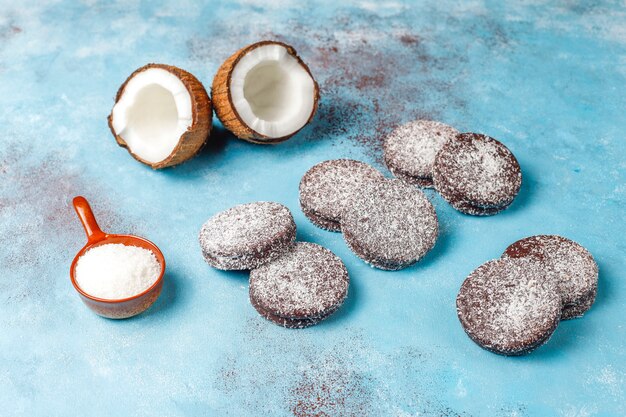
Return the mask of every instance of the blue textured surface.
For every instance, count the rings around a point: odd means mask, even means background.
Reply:
[[[623,2],[534,0],[514,7],[498,1],[400,3],[386,1],[298,3],[245,0],[227,4],[198,5],[190,1],[44,1],[28,4],[3,0],[0,15],[0,414],[9,416],[120,415],[319,415],[626,416],[626,285],[625,281],[626,129],[626,7]],[[443,231],[436,247],[421,264],[392,274],[371,269],[350,253],[340,235],[321,231],[307,221],[298,208],[297,185],[304,171],[325,158],[350,157],[380,165],[380,137],[396,123],[426,116],[501,139],[517,155],[525,175],[521,193],[510,209],[492,218],[475,218],[459,214],[433,193]],[[219,64],[239,47],[267,37],[293,43],[320,83],[323,95],[318,116],[300,135],[277,147],[243,144],[218,127],[201,155],[178,168],[155,172],[137,162],[116,145],[105,124],[117,88],[134,69],[148,62],[163,62],[186,68],[208,86]],[[590,250],[600,265],[599,299],[585,318],[562,323],[548,344],[524,358],[506,358],[481,350],[466,337],[457,320],[454,301],[461,282],[469,272],[519,238],[536,233],[558,233],[578,241]],[[205,265],[196,240],[200,226],[210,215],[237,203],[272,199],[292,208],[301,239],[327,246],[345,261],[352,278],[349,300],[339,313],[316,327],[299,331],[282,329],[261,319],[247,301],[247,273],[221,273]],[[83,306],[68,280],[69,263],[86,238],[68,203],[78,193],[88,197],[105,231],[143,235],[158,244],[169,262],[163,295],[149,312],[124,322],[101,319]]]

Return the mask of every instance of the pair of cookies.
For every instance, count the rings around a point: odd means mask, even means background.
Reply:
[[[438,222],[435,209],[423,192],[398,180],[388,180],[377,170],[363,162],[346,159],[323,161],[309,169],[302,178],[299,188],[300,204],[304,214],[316,225],[329,231],[341,231],[348,246],[356,255],[372,266],[386,270],[398,270],[413,264],[423,257],[435,244],[438,233]]]
[[[272,202],[256,202],[236,206],[214,215],[202,227],[199,237],[200,244],[204,258],[209,265],[222,270],[251,270],[249,291],[251,304],[265,318],[279,325],[290,328],[304,328],[318,323],[332,314],[342,305],[347,295],[349,280],[347,271],[341,260],[329,250],[313,243],[295,242],[296,226],[290,210],[281,204]]]
[[[472,272],[464,281],[457,297],[457,313],[464,330],[472,340],[485,349],[504,355],[520,355],[528,353],[547,342],[561,320],[582,316],[592,305],[597,293],[598,267],[591,254],[579,244],[563,237],[552,235],[538,235],[519,240],[508,247],[500,259],[488,261]]]
[[[493,215],[507,208],[517,195],[521,186],[521,171],[517,160],[507,147],[497,140],[485,135],[474,133],[461,133],[452,127],[439,122],[426,120],[417,120],[401,126],[393,131],[385,140],[383,147],[385,163],[394,176],[408,183],[422,187],[433,187],[449,203],[457,210],[470,215]]]

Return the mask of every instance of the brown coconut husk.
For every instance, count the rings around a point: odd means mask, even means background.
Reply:
[[[189,72],[171,65],[150,63],[138,69],[131,74],[120,87],[115,98],[115,104],[119,101],[129,80],[141,72],[153,68],[163,69],[173,74],[180,79],[190,94],[192,106],[192,123],[184,134],[180,137],[177,145],[167,158],[157,163],[148,162],[137,155],[129,148],[123,138],[115,133],[112,123],[112,113],[107,117],[109,126],[119,146],[126,148],[133,158],[155,169],[159,169],[176,165],[185,162],[199,153],[209,136],[212,126],[212,104],[206,90],[200,81]]]
[[[227,130],[231,132],[237,137],[246,141],[259,144],[275,144],[285,141],[297,133],[312,120],[316,112],[319,99],[319,87],[308,67],[297,54],[294,48],[282,42],[265,40],[247,46],[239,50],[228,58],[220,67],[213,80],[212,87],[212,96],[214,109],[217,116]],[[241,58],[254,49],[269,44],[276,44],[285,47],[290,55],[294,57],[298,62],[312,78],[314,83],[314,103],[312,112],[304,126],[300,129],[288,135],[277,138],[272,138],[255,131],[245,124],[234,107],[230,91],[231,73]]]

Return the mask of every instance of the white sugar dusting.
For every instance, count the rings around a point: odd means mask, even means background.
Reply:
[[[441,193],[443,197],[454,205],[467,205],[486,208],[506,206],[515,198],[521,185],[521,172],[517,161],[510,151],[502,144],[494,139],[484,135],[469,133],[464,133],[446,143],[436,158],[434,170],[435,187]]]
[[[483,347],[501,354],[518,354],[525,353],[537,347],[546,341],[555,329],[560,318],[562,303],[555,280],[551,279],[540,263],[526,259],[512,259],[508,258],[486,262],[470,274],[463,284],[457,298],[457,310],[461,323],[470,337]]]
[[[383,146],[385,163],[392,172],[403,174],[420,179],[431,179],[435,156],[447,141],[453,138],[459,133],[455,128],[439,122],[427,120],[415,120],[394,129],[386,139]]]
[[[250,298],[263,309],[269,313],[287,318],[314,318],[327,314],[338,307],[346,297],[349,283],[348,273],[342,261],[330,251],[316,244],[304,242],[296,242],[291,249],[275,260],[251,271],[250,278]]]
[[[426,254],[434,245],[438,235],[438,222],[436,213],[434,208],[423,192],[398,180],[388,180],[369,187],[356,197],[343,214],[343,232],[348,246],[360,257],[374,266],[385,269],[398,269],[414,263]]]
[[[341,213],[345,207],[352,199],[354,194],[362,192],[363,187],[385,179],[379,171],[367,164],[359,161],[343,159],[325,161],[317,164],[308,170],[303,177],[299,185],[300,202],[302,207],[330,220],[339,221],[341,217]]]
[[[540,235],[526,238],[514,243],[506,250],[504,255],[516,258],[529,256],[542,262],[546,269],[555,276],[564,304],[563,318],[572,318],[582,315],[593,303],[597,291],[598,277],[598,266],[590,253],[583,247],[574,241],[555,235]]]

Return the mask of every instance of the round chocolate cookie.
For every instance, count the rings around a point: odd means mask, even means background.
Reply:
[[[304,242],[296,242],[289,250],[273,261],[251,271],[250,278],[249,292],[251,303],[262,316],[282,326],[296,328],[306,327],[325,319],[340,307],[347,295],[349,283],[348,273],[342,261],[328,249],[316,244]]]
[[[199,240],[203,255],[207,263],[216,268],[224,270],[243,270],[255,268],[278,257],[290,247],[295,239],[296,233],[296,226],[291,213],[288,208],[278,203],[270,202],[256,202],[236,206],[212,216],[202,227],[199,236]]]
[[[370,183],[384,180],[384,176],[377,170],[369,165],[359,161],[347,159],[336,159],[318,163],[307,171],[301,180],[299,187],[299,199],[303,213],[318,227],[331,231],[341,231],[341,214],[346,204],[350,201],[355,193],[360,193],[363,187]]]
[[[508,207],[517,195],[521,186],[522,175],[518,162],[508,148],[498,141],[485,135],[473,133],[461,133],[444,145],[436,156],[433,171],[434,187],[454,208],[464,213],[472,215],[493,215]]]
[[[563,300],[562,319],[569,319],[582,316],[591,306],[596,298],[598,282],[598,267],[592,255],[583,247],[577,243],[564,237],[553,235],[538,235],[522,239],[512,244],[505,251],[502,257],[515,258],[523,258],[530,257],[540,260],[550,272],[554,274]]]
[[[546,342],[555,330],[561,318],[562,303],[556,282],[551,279],[540,263],[525,259],[512,259],[508,258],[489,261],[479,267],[470,274],[463,283],[456,300],[458,317],[465,331],[472,340],[482,347],[496,353],[506,355],[519,355],[528,353]]]
[[[417,262],[434,246],[438,235],[438,222],[435,209],[423,192],[398,180],[387,180],[367,186],[360,194],[356,195],[342,215],[342,230],[346,243],[356,255],[374,267],[387,270],[398,270]]]
[[[416,120],[400,126],[392,131],[385,139],[383,146],[385,164],[394,176],[408,183],[422,187],[433,187],[432,173],[435,157],[438,152],[448,140],[452,139],[459,133],[455,128],[436,121],[424,120]]]

